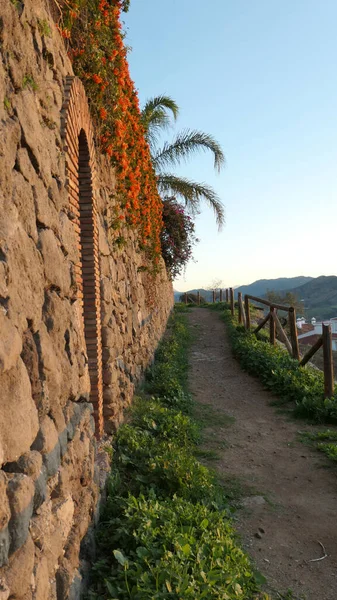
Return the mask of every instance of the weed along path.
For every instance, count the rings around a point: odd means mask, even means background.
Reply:
[[[241,370],[240,366],[232,356],[225,325],[217,312],[196,307],[187,316],[194,336],[190,352],[189,384],[197,404],[198,416],[204,421],[205,433],[201,457],[215,468],[224,482],[230,498],[239,507],[235,515],[237,529],[242,537],[243,544],[268,583],[268,590],[275,599],[337,600],[337,477],[335,468],[325,468],[326,460],[298,440],[298,431],[310,429],[304,422],[290,420],[270,406],[273,396],[264,390],[261,383]]]

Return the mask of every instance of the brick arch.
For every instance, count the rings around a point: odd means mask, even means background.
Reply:
[[[101,313],[99,258],[98,235],[97,183],[94,138],[94,133],[87,100],[83,85],[78,78],[68,76],[65,81],[64,98],[61,115],[61,130],[64,143],[68,197],[73,219],[74,227],[80,251],[80,258],[75,267],[77,286],[77,296],[81,303],[85,339],[86,343],[91,387],[90,400],[94,407],[94,413],[96,425],[96,434],[99,438],[103,433],[103,393],[102,370]]]

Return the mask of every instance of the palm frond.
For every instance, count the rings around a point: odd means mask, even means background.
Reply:
[[[183,159],[185,161],[193,154],[200,151],[210,151],[214,157],[214,167],[219,173],[225,162],[225,157],[220,145],[211,135],[195,130],[186,129],[179,133],[171,143],[165,143],[162,149],[157,152],[153,157],[153,163],[156,170],[159,171],[168,166],[178,166]]]
[[[177,196],[183,199],[187,208],[194,214],[198,212],[201,201],[205,201],[214,212],[219,231],[225,223],[225,209],[219,197],[211,186],[204,183],[200,183],[181,177],[176,176],[172,174],[166,173],[158,175],[158,187],[159,191],[163,196],[168,195]]]
[[[174,121],[177,119],[179,112],[179,108],[176,102],[169,96],[161,95],[150,99],[146,102],[141,112],[141,120],[146,132],[148,132],[153,126],[156,127],[160,126],[165,129],[171,124],[171,117]]]

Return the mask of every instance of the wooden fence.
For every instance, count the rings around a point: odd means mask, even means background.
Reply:
[[[275,346],[277,336],[285,346],[289,353],[298,363],[300,367],[305,366],[317,351],[323,346],[324,376],[324,394],[327,399],[334,395],[334,372],[333,361],[331,324],[322,325],[322,334],[316,342],[303,357],[300,356],[296,322],[296,311],[294,307],[282,305],[270,302],[265,299],[246,294],[243,301],[241,292],[238,292],[237,308],[238,310],[238,322],[244,326],[246,330],[251,330],[251,307],[250,302],[258,303],[268,308],[268,312],[253,331],[256,335],[269,321],[269,342]],[[234,292],[234,288],[229,288],[226,292],[226,300],[230,305],[231,313],[234,317],[235,311]],[[288,317],[284,320],[278,316],[278,310],[287,313]],[[285,329],[285,325],[288,325],[288,335]],[[253,308],[261,308],[256,306]]]
[[[225,290],[225,300],[230,306],[232,316],[234,316],[236,305],[238,310],[238,322],[244,326],[246,330],[251,330],[251,301],[260,304],[268,308],[268,312],[254,329],[252,333],[257,334],[269,321],[269,342],[275,346],[277,337],[285,346],[290,355],[297,361],[300,367],[304,367],[319,349],[323,346],[324,378],[324,394],[327,399],[334,394],[334,372],[333,361],[331,324],[322,325],[322,334],[317,341],[302,358],[300,354],[299,349],[296,320],[296,309],[292,306],[287,306],[269,302],[268,300],[250,295],[246,295],[242,299],[242,293],[238,291],[238,296],[237,303],[235,303],[233,287]],[[184,294],[184,300],[185,304],[189,304],[200,305],[200,292],[198,292],[196,300],[189,298],[188,292]],[[212,302],[215,303],[218,298],[221,303],[223,300],[223,289],[212,291]],[[288,314],[286,319],[278,316],[278,310]],[[264,310],[266,309],[254,304],[254,309]],[[288,324],[288,335],[285,329]]]

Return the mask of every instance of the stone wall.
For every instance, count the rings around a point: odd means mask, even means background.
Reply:
[[[172,287],[163,268],[155,280],[150,275],[146,258],[138,250],[136,233],[125,228],[123,248],[110,227],[113,220],[114,174],[107,161],[95,151],[94,136],[80,82],[73,78],[72,67],[47,5],[43,0],[0,0],[0,404],[0,600],[38,600],[78,598],[81,543],[94,517],[107,466],[104,455],[97,451],[95,438],[116,428],[164,330],[173,301]],[[74,148],[67,141],[67,125],[72,132]],[[70,106],[69,94],[72,89],[76,92]]]

